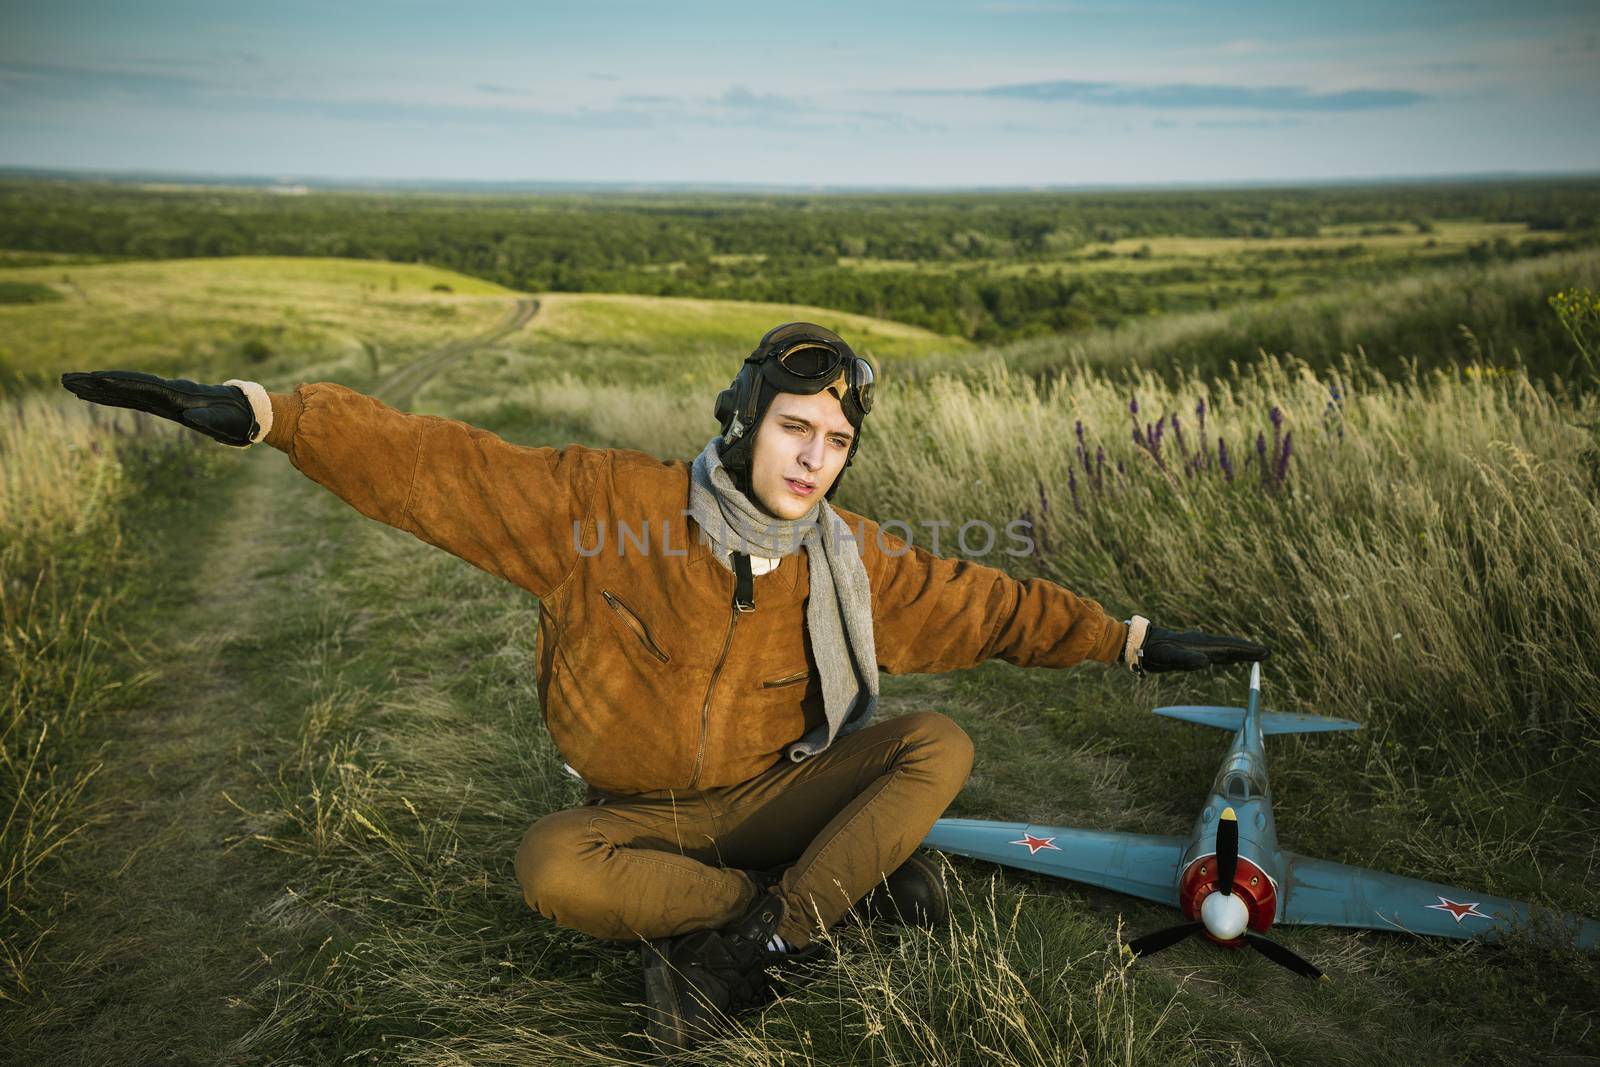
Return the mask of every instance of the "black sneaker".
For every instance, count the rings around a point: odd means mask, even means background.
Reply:
[[[949,917],[948,897],[939,871],[933,862],[921,854],[915,853],[855,905],[853,912],[867,922],[885,922],[918,925],[930,927],[945,923]]]
[[[645,995],[646,1037],[659,1051],[682,1052],[727,1028],[727,1019],[733,1014],[761,1006],[772,997],[766,969],[780,954],[770,952],[766,947],[784,913],[783,899],[770,892],[761,892],[744,915],[720,930],[707,930],[646,942],[642,949]]]
[[[720,938],[716,931],[701,931],[670,938],[646,941],[642,947],[646,1036],[652,1047],[668,1053],[685,1051],[724,1028],[731,1004],[730,991],[725,981],[705,964],[705,957],[716,955],[716,946],[706,943]]]

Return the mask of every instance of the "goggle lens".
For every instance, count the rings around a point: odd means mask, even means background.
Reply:
[[[863,415],[870,413],[873,403],[875,381],[872,369],[867,361],[858,357],[853,362],[850,372],[850,384]]]
[[[801,342],[778,355],[777,362],[788,372],[797,378],[809,381],[832,381],[839,373],[844,358],[833,346],[812,342]],[[873,404],[875,377],[870,364],[860,357],[849,358],[846,373],[849,390],[863,415],[870,412]]]
[[[795,376],[806,379],[820,379],[829,377],[837,372],[841,358],[838,352],[830,346],[804,343],[789,349],[778,357],[778,363]]]

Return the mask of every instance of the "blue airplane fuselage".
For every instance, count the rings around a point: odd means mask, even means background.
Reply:
[[[1214,780],[1208,800],[1198,816],[1180,865],[1179,886],[1180,907],[1192,919],[1205,895],[1215,888],[1215,863],[1206,864],[1217,854],[1218,825],[1224,811],[1231,808],[1237,820],[1239,865],[1234,885],[1251,907],[1251,928],[1264,931],[1276,917],[1279,888],[1286,864],[1278,847],[1260,718],[1259,689],[1252,686],[1243,719]]]

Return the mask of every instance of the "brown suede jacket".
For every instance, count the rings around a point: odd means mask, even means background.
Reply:
[[[743,782],[772,766],[786,745],[822,720],[821,688],[804,630],[809,567],[803,550],[754,580],[756,611],[738,614],[732,607],[734,576],[713,556],[688,516],[690,465],[631,451],[517,446],[459,421],[404,413],[342,386],[321,382],[271,396],[273,422],[265,442],[287,453],[295,467],[367,516],[402,529],[534,594],[541,600],[538,691],[546,723],[562,755],[590,784],[611,793],[720,787]],[[859,538],[872,590],[876,650],[881,669],[893,673],[942,672],[997,657],[1022,666],[1066,667],[1087,659],[1116,662],[1127,630],[1096,604],[1044,579],[1016,580],[993,567],[935,556],[878,530],[877,523],[836,508]]]

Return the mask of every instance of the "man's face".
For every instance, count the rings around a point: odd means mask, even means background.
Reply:
[[[805,515],[830,488],[844,466],[854,432],[837,399],[826,391],[808,395],[780,393],[773,398],[757,431],[753,449],[751,484],[756,504],[779,519],[795,519]]]

